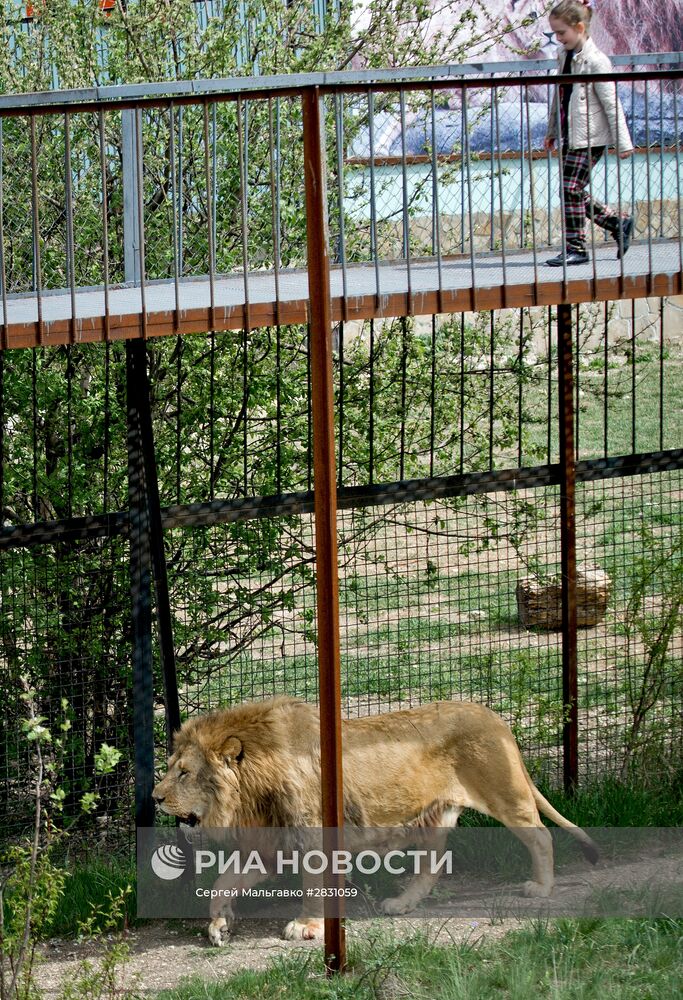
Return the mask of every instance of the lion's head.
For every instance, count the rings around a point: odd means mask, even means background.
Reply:
[[[152,791],[153,798],[163,812],[178,817],[192,825],[199,824],[209,827],[227,827],[233,824],[240,807],[240,765],[242,746],[238,738],[231,736],[221,742],[214,739],[202,739],[201,736],[215,736],[215,733],[197,733],[192,726],[185,726],[176,736],[174,753],[169,760],[167,773]]]

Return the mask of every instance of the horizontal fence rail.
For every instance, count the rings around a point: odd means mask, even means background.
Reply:
[[[560,183],[563,155],[542,151],[552,94],[568,79],[535,70],[510,75],[509,63],[494,76],[490,67],[447,67],[382,74],[334,74],[90,90],[0,99],[0,345],[8,348],[308,322],[309,294],[306,251],[302,97],[314,85],[323,99],[333,319],[342,320],[674,294],[682,288],[680,98],[681,67],[673,56],[652,57],[653,65],[592,77],[618,90],[636,147],[634,157],[622,160],[618,147],[601,159],[590,179],[590,196],[635,222],[630,252],[617,259],[615,241],[602,230],[588,228],[590,262],[578,268],[548,269],[546,260],[565,240]]]

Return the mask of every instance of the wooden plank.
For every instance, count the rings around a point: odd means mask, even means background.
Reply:
[[[682,294],[682,274],[671,266],[677,256],[677,243],[657,244],[655,262],[668,265],[650,274],[643,269],[645,247],[634,259],[638,271],[618,273],[613,258],[599,258],[597,279],[583,267],[577,276],[569,269],[565,286],[562,275],[538,263],[538,283],[533,281],[532,255],[520,263],[520,255],[510,257],[514,279],[505,286],[492,282],[491,270],[496,271],[497,259],[488,255],[475,263],[483,283],[472,289],[470,269],[466,258],[448,258],[441,289],[436,261],[414,261],[412,296],[408,294],[405,262],[385,262],[381,267],[380,296],[376,295],[372,265],[352,265],[348,269],[347,287],[355,292],[343,299],[339,267],[335,268],[331,305],[333,322],[388,318],[411,314],[427,316],[439,313],[555,305]],[[114,289],[110,294],[109,340],[113,342],[141,337],[145,324],[148,337],[201,334],[212,330],[208,280],[187,282],[181,289],[181,308],[176,316],[174,283],[147,286],[148,313],[144,325],[140,312],[129,309],[135,300],[134,289]],[[42,296],[42,324],[37,322],[37,297],[8,296],[7,349],[36,347],[41,341],[46,345],[103,342],[108,334],[102,295],[102,315],[78,315],[72,322],[69,289],[60,294],[51,292]],[[283,270],[278,303],[266,271],[249,275],[261,297],[250,297],[249,318],[250,328],[309,323],[308,276],[300,270]],[[246,307],[239,286],[229,278],[218,282],[220,293],[214,308],[214,329],[242,331],[247,323]],[[76,292],[77,311],[91,310],[100,303],[92,289]],[[117,314],[116,305],[127,307]]]

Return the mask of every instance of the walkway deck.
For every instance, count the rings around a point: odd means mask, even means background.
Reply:
[[[534,255],[530,252],[478,255],[473,263],[469,257],[453,258],[434,259],[380,263],[377,274],[373,263],[331,268],[333,318],[348,320],[526,306],[682,294],[681,248],[674,240],[632,245],[622,264],[615,259],[615,245],[600,245],[592,263],[568,269],[564,283],[562,269],[548,268],[544,262],[553,252]],[[40,299],[33,293],[7,297],[7,326],[0,330],[4,345],[11,348],[171,335],[304,322],[308,320],[308,278],[305,270],[281,270],[278,275],[279,297],[273,272],[248,273],[214,278],[213,315],[209,277],[180,280],[177,299],[174,281],[156,282],[134,287],[110,287],[108,317],[106,313],[104,289],[62,290],[44,292]],[[4,314],[0,305],[0,324],[4,324]]]

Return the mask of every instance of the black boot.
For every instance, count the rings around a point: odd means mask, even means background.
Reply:
[[[618,246],[616,258],[620,259],[624,256],[630,245],[634,224],[634,217],[630,216],[621,219],[618,226],[617,231],[613,234]]]
[[[579,249],[570,247],[556,256],[546,261],[547,266],[558,267],[585,264],[590,262],[590,257],[588,253],[585,249]]]

